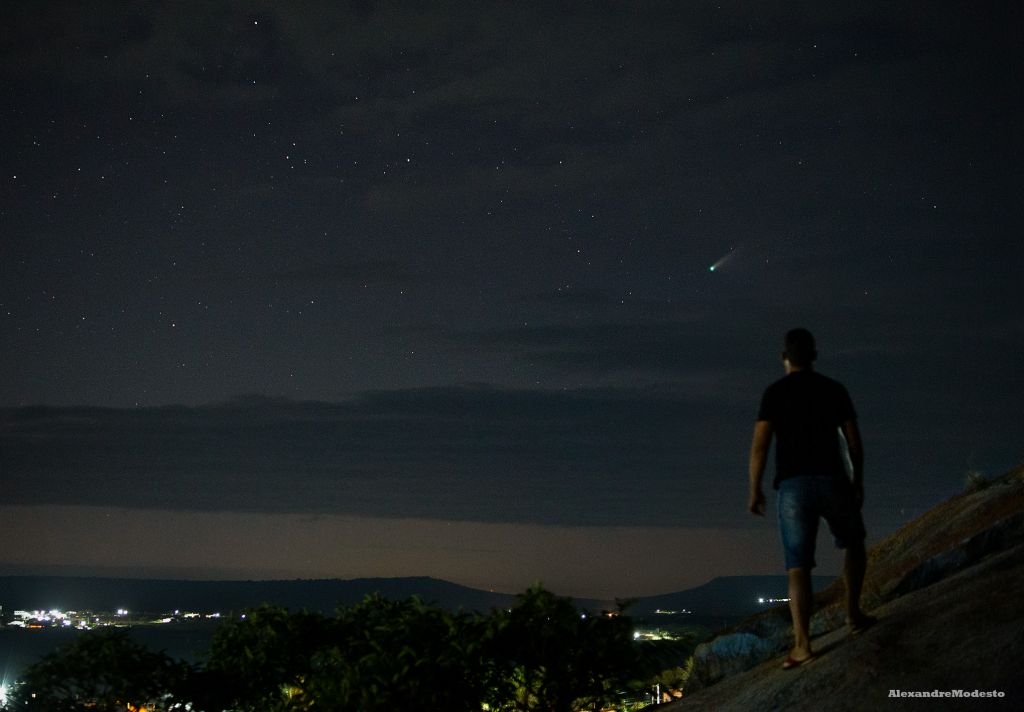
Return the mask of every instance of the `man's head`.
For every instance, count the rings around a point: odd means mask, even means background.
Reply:
[[[810,368],[817,357],[816,344],[813,336],[807,329],[795,328],[786,333],[784,345],[783,359],[791,369],[798,370]]]

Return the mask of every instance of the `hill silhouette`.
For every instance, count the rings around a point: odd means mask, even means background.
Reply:
[[[416,577],[304,580],[232,581],[204,581],[37,576],[0,577],[0,604],[7,610],[23,609],[110,610],[125,608],[134,611],[160,612],[178,609],[202,611],[236,611],[269,603],[295,610],[303,609],[330,613],[340,606],[354,605],[373,593],[399,601],[414,596],[445,608],[487,611],[491,608],[510,605],[515,599],[511,594],[489,592],[429,577]]]
[[[725,576],[717,577],[697,587],[681,591],[640,598],[628,608],[630,615],[649,616],[660,610],[680,611],[689,610],[697,617],[744,618],[764,608],[764,604],[758,603],[758,598],[780,598],[787,594],[788,577],[784,575],[750,575],[746,576]],[[822,590],[832,583],[832,577],[814,576],[813,581],[814,590]]]

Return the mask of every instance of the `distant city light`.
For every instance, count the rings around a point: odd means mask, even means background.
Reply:
[[[128,625],[163,625],[172,624],[178,621],[194,619],[219,619],[223,616],[220,612],[200,613],[175,609],[173,614],[165,612],[155,613],[131,614],[128,609],[120,608],[110,612],[45,610],[15,610],[9,620],[5,623],[0,622],[0,628],[5,627],[29,629],[62,628],[84,630],[108,626],[121,627]]]

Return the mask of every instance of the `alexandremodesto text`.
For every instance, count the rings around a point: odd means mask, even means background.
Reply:
[[[987,698],[996,697],[1000,698],[1005,697],[1005,693],[998,690],[942,690],[920,691],[907,691],[895,689],[890,689],[888,697],[911,698]]]

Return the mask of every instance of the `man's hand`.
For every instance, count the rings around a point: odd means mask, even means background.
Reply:
[[[765,514],[766,500],[763,492],[760,487],[751,490],[748,506],[749,513],[759,516],[764,516]]]

